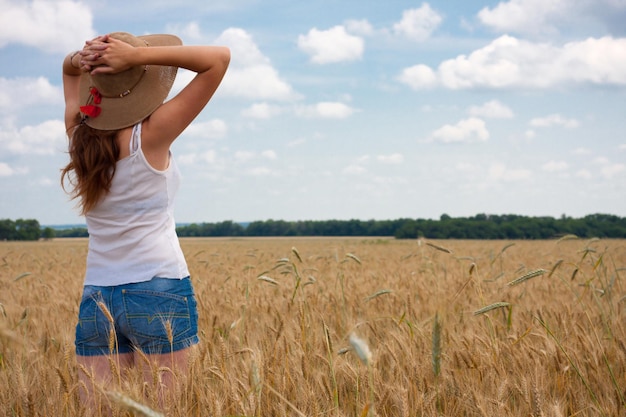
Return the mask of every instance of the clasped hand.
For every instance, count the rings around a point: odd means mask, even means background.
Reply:
[[[123,71],[131,67],[127,59],[132,53],[134,47],[124,42],[111,37],[108,35],[102,35],[90,40],[86,41],[84,47],[79,53],[81,57],[80,64],[81,70],[88,72],[93,75],[100,74],[111,74]]]

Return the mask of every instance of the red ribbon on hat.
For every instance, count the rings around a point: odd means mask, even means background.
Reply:
[[[95,118],[99,116],[102,110],[98,105],[101,103],[102,97],[97,88],[91,86],[90,91],[90,97],[88,101],[88,104],[84,106],[80,106],[80,111],[86,115],[90,117]]]

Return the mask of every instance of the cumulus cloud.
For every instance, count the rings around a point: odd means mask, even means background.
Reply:
[[[251,160],[255,157],[255,153],[248,151],[236,151],[234,155],[235,160],[239,162],[247,162]]]
[[[176,158],[181,165],[207,164],[213,165],[217,160],[217,152],[214,150],[209,150],[204,152],[194,153],[181,154]]]
[[[548,88],[566,84],[585,83],[603,85],[626,85],[626,38],[615,39],[611,37],[591,38],[581,41],[568,43],[562,46],[556,46],[546,43],[535,43],[506,35],[493,40],[490,44],[467,55],[463,55],[444,61],[434,70],[425,65],[420,64],[404,69],[397,79],[416,90],[438,86],[450,89],[467,89],[484,88],[495,89],[510,88]]]
[[[242,116],[255,119],[269,119],[275,116],[280,114],[282,111],[280,107],[275,105],[268,104],[266,101],[262,103],[256,103],[247,108],[242,111]]]
[[[305,118],[315,118],[338,119],[344,119],[349,117],[355,113],[355,109],[341,102],[320,102],[316,104],[308,106],[298,106],[295,111],[297,116]]]
[[[352,164],[344,168],[342,172],[345,174],[352,175],[361,175],[366,173],[368,171],[363,166],[356,164]]]
[[[447,143],[464,143],[483,142],[487,141],[490,136],[485,123],[482,119],[472,117],[460,121],[454,125],[445,125],[432,133],[430,139],[433,141]]]
[[[516,33],[530,35],[541,35],[558,33],[563,29],[574,27],[580,28],[586,24],[605,26],[610,29],[621,30],[616,23],[623,22],[626,15],[626,3],[622,0],[579,0],[575,1],[565,0],[511,0],[499,2],[494,8],[485,7],[477,15],[480,22],[493,30],[502,33]]]
[[[216,139],[221,138],[225,136],[228,130],[227,124],[223,120],[219,119],[214,119],[205,122],[201,122],[197,121],[188,126],[185,131],[185,135],[187,135],[205,139]]]
[[[266,150],[261,152],[261,156],[264,158],[272,160],[276,160],[278,158],[277,153],[273,150]]]
[[[626,165],[617,163],[619,164],[610,164],[605,166],[601,168],[601,172],[602,176],[606,179],[612,179],[616,176],[626,171]]]
[[[58,87],[51,85],[49,80],[43,77],[33,78],[26,78],[22,77],[11,79],[0,77],[0,113],[17,110],[27,106],[40,105],[61,104],[63,95],[62,90]]]
[[[490,179],[494,181],[502,181],[509,182],[525,180],[531,178],[532,174],[531,170],[523,169],[509,169],[505,164],[499,163],[495,163],[490,166],[488,174]]]
[[[327,30],[319,30],[316,28],[311,29],[306,35],[299,35],[298,40],[298,47],[310,56],[311,62],[318,64],[326,64],[358,60],[362,57],[364,50],[364,40],[360,37],[349,34],[344,26],[339,25]]]
[[[0,132],[0,154],[7,154],[28,155],[32,154],[37,155],[49,155],[56,154],[66,146],[65,124],[59,120],[50,120],[34,126],[26,126],[20,129],[9,128]]]
[[[530,125],[534,127],[550,127],[557,126],[566,128],[570,129],[579,127],[580,123],[575,119],[568,119],[564,117],[559,114],[553,114],[548,116],[539,118],[535,118],[530,121]]]
[[[182,25],[171,24],[167,25],[167,33],[175,33],[184,38],[185,40],[202,41],[204,37],[201,27],[196,20]],[[188,43],[187,41],[184,43]]]
[[[399,153],[393,153],[395,154],[385,155],[379,155],[377,158],[378,161],[385,164],[394,164],[392,165],[400,164],[404,162],[404,155],[403,155]]]
[[[564,161],[556,161],[552,160],[542,165],[542,170],[546,171],[547,172],[561,172],[566,171],[569,167],[568,163]]]
[[[227,95],[251,99],[268,100],[293,100],[299,97],[287,82],[281,79],[277,71],[272,65],[269,59],[260,50],[252,38],[245,30],[237,28],[231,28],[224,31],[214,43],[228,46],[231,50],[231,63],[220,88],[220,93]]]
[[[406,37],[414,41],[420,42],[428,39],[441,23],[443,19],[437,12],[430,7],[428,3],[423,3],[421,7],[416,9],[405,10],[403,13],[402,18],[398,23],[394,24],[393,29],[395,33]]]
[[[374,29],[372,25],[365,18],[360,20],[347,20],[345,23],[345,27],[348,32],[352,34],[363,36],[370,36],[374,33]]]
[[[485,7],[478,14],[479,20],[485,25],[497,31],[505,33],[509,32],[526,33],[539,31],[548,32],[553,32],[557,30],[551,23],[551,19],[555,17],[561,16],[567,12],[567,8],[572,3],[564,0],[512,0],[507,2],[501,2],[493,8]]]
[[[93,38],[96,34],[92,26],[92,14],[90,8],[82,2],[72,1],[56,1],[42,0],[26,1],[0,0],[0,48],[13,43],[26,45],[37,48],[47,53],[66,53],[81,46],[85,40]]]
[[[15,172],[7,163],[1,162],[0,163],[0,178],[3,177],[7,177],[12,176]]]
[[[416,90],[424,89],[438,86],[438,77],[435,71],[426,65],[418,64],[404,69],[398,77],[398,80]]]
[[[513,117],[513,111],[508,107],[497,100],[492,100],[487,102],[480,106],[472,106],[468,111],[469,115],[475,116],[489,118],[505,119]]]

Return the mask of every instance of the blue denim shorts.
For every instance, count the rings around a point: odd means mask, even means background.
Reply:
[[[197,331],[197,305],[190,278],[172,279],[155,277],[150,281],[113,286],[85,286],[80,306],[75,340],[76,354],[82,356],[104,355],[118,353],[127,353],[139,350],[146,354],[162,354],[184,349],[199,342]]]

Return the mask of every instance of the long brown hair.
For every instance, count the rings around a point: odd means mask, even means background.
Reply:
[[[84,123],[80,123],[75,127],[71,128],[69,147],[70,162],[61,170],[61,185],[66,192],[66,180],[72,188],[69,192],[72,199],[81,199],[79,204],[81,215],[85,215],[89,211],[109,192],[115,171],[116,163],[119,157],[120,151],[117,139],[119,130],[96,130]]]

